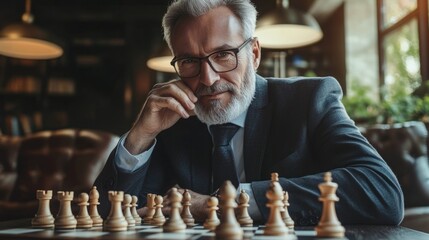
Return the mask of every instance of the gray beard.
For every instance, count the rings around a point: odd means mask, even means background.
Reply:
[[[254,70],[249,66],[246,71],[244,76],[241,88],[237,89],[234,85],[228,82],[217,82],[209,87],[202,87],[196,90],[196,96],[199,97],[205,94],[211,94],[224,91],[230,91],[232,95],[230,102],[226,106],[222,106],[220,100],[214,100],[210,102],[210,106],[205,107],[199,102],[196,103],[195,112],[196,116],[204,123],[208,125],[221,124],[229,122],[236,118],[248,108],[253,99],[255,92],[255,84],[256,76]]]

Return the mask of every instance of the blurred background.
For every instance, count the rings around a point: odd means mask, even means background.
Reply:
[[[60,56],[49,59],[32,59],[3,55],[0,42],[0,131],[6,135],[23,135],[40,130],[50,130],[64,128],[85,128],[103,130],[119,135],[129,129],[153,84],[176,78],[167,63],[167,70],[153,70],[146,64],[150,58],[170,55],[162,37],[161,20],[170,0],[72,0],[33,0],[29,9],[25,0],[1,0],[0,5],[0,29],[4,29],[12,24],[22,22],[21,17],[28,9],[34,19],[32,24],[56,36],[63,52]],[[287,8],[297,10],[314,17],[322,33],[321,39],[303,46],[285,46],[278,48],[264,47],[262,63],[258,73],[264,76],[333,76],[338,80],[347,96],[353,96],[355,91],[362,96],[362,88],[367,98],[376,103],[387,96],[398,85],[408,94],[415,92],[429,79],[428,46],[428,0],[294,0],[286,1],[264,0],[252,0],[259,13],[259,18],[265,17],[288,2]]]

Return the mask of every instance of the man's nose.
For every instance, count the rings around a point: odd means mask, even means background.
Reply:
[[[199,77],[201,83],[207,86],[209,86],[213,85],[216,81],[220,79],[220,77],[218,73],[214,71],[208,62],[209,61],[202,61],[201,64],[201,69]]]

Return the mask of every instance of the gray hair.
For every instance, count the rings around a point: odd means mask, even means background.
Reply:
[[[228,7],[240,20],[243,30],[243,35],[244,39],[252,37],[255,31],[257,12],[253,4],[248,0],[175,0],[168,8],[166,14],[164,15],[162,23],[164,32],[164,37],[170,49],[172,49],[171,42],[171,33],[174,26],[180,18],[187,16],[197,17],[203,15],[212,9],[222,6]]]

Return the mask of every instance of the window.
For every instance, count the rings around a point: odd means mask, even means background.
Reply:
[[[417,9],[417,0],[387,0],[389,1],[384,0],[383,3],[383,7],[382,11],[383,11],[382,17],[383,21],[383,27],[386,28],[391,26],[396,23],[411,12]]]
[[[414,18],[413,20],[396,30],[385,36],[383,43],[384,57],[384,81],[387,93],[393,91],[391,88],[398,84],[402,85],[405,91],[411,93],[418,87],[421,85],[420,58],[417,26],[417,22]]]
[[[384,94],[389,95],[395,88],[399,87],[410,93],[414,92],[425,81],[429,81],[428,70],[429,69],[428,62],[428,4],[429,0],[377,0],[378,22],[378,38],[380,83],[385,91]]]

